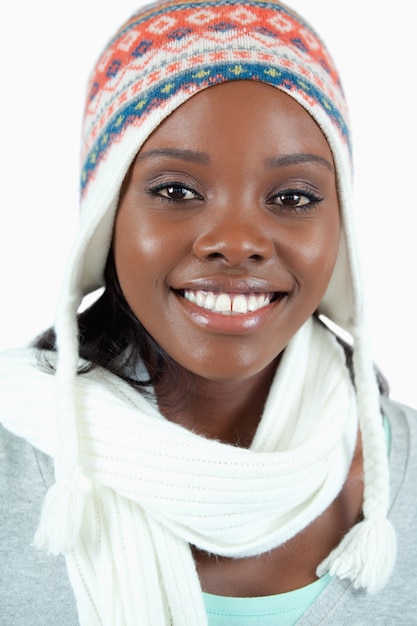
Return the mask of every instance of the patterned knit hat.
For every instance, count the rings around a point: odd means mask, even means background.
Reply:
[[[62,443],[60,455],[56,462],[56,483],[48,494],[37,538],[38,544],[47,544],[52,552],[68,551],[77,535],[84,502],[78,485],[79,463],[73,388],[78,362],[78,349],[76,312],[84,295],[104,284],[103,273],[111,242],[113,225],[121,186],[133,159],[154,129],[172,112],[196,93],[213,85],[234,80],[251,80],[273,85],[293,98],[307,110],[321,128],[331,148],[336,168],[342,232],[338,259],[330,284],[318,310],[353,336],[355,383],[364,454],[365,488],[363,507],[364,521],[354,527],[322,566],[320,573],[328,572],[352,579],[355,585],[375,592],[385,584],[395,561],[395,534],[386,518],[388,509],[388,470],[386,448],[379,407],[379,396],[366,337],[359,264],[353,232],[351,190],[351,154],[346,106],[339,78],[329,54],[313,30],[296,14],[278,2],[258,0],[176,0],[154,4],[141,9],[117,33],[100,56],[90,81],[85,113],[82,158],[80,231],[70,257],[57,310],[56,328],[59,357],[57,369],[59,434]],[[49,522],[59,512],[67,528],[52,542]]]

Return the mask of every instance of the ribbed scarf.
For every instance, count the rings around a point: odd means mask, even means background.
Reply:
[[[250,449],[244,449],[205,438],[165,419],[154,405],[123,382],[106,372],[97,370],[77,378],[77,419],[81,464],[80,488],[85,490],[86,506],[80,533],[74,547],[66,557],[71,581],[76,596],[81,626],[146,626],[203,626],[207,623],[199,581],[189,544],[215,554],[236,558],[260,554],[282,544],[303,529],[326,509],[338,494],[347,476],[356,442],[357,428],[356,402],[343,351],[332,335],[317,322],[310,319],[286,348],[268,397],[262,418]],[[50,429],[44,424],[36,428],[31,420],[25,436],[41,449],[48,447]],[[38,385],[40,395],[46,391]]]

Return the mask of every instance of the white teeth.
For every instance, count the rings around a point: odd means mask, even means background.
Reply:
[[[247,299],[242,295],[238,295],[233,298],[232,305],[232,311],[239,313],[247,313],[248,308],[247,305]]]
[[[231,299],[229,295],[225,294],[221,294],[216,298],[215,310],[221,312],[226,312],[231,310]]]
[[[270,294],[255,294],[247,295],[239,294],[232,296],[226,293],[217,294],[212,292],[202,291],[198,291],[184,290],[184,297],[185,299],[203,308],[225,314],[235,313],[240,314],[244,314],[248,312],[253,312],[269,304],[271,298]]]
[[[210,293],[208,293],[205,299],[204,306],[204,308],[211,310],[215,308],[216,302],[216,300],[214,294]]]
[[[248,300],[247,307],[249,311],[256,311],[258,307],[258,299],[255,295],[251,295]]]

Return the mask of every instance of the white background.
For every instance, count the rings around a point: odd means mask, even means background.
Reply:
[[[23,345],[53,321],[56,295],[68,250],[76,231],[78,195],[78,148],[84,92],[88,74],[99,52],[116,29],[139,6],[136,0],[89,0],[62,3],[55,0],[21,0],[17,2],[3,2],[0,10],[1,150],[1,170],[2,226],[0,232],[1,311],[0,326],[0,349]],[[414,2],[402,0],[290,0],[290,4],[312,23],[327,43],[338,65],[350,105],[355,153],[357,221],[361,243],[374,355],[376,361],[390,380],[393,398],[417,407],[417,383],[414,364],[417,340],[415,324],[417,310],[415,273],[417,264],[417,188],[416,153],[417,133],[415,84],[416,80],[415,15]]]

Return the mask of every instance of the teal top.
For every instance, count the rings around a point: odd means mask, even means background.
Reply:
[[[294,626],[304,613],[315,601],[331,580],[331,576],[327,574],[320,579],[300,589],[285,593],[270,596],[249,598],[227,597],[203,593],[203,598],[208,618],[208,626],[260,626]],[[391,438],[389,422],[384,415],[384,424],[388,452],[390,449],[390,442]]]
[[[203,593],[203,598],[208,618],[208,626],[260,626],[293,626],[318,597],[331,580],[331,576],[328,574],[311,584],[298,590],[271,596],[247,598],[226,597]]]

